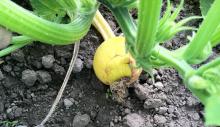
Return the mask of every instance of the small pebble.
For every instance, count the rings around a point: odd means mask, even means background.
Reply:
[[[4,64],[3,69],[5,72],[10,72],[12,69],[13,68],[9,65],[5,65]]]
[[[138,84],[136,84],[135,87],[135,93],[140,100],[145,100],[149,95],[150,90],[146,87],[142,85]]]
[[[187,99],[187,103],[186,101],[187,106],[191,107],[194,106],[195,106],[199,104],[198,98],[197,100],[195,97],[188,97]]]
[[[55,73],[60,75],[64,75],[66,72],[64,68],[64,67],[61,66],[57,64],[54,64],[53,69]]]
[[[124,114],[130,114],[131,112],[132,111],[128,108],[126,108],[124,112],[126,113]]]
[[[167,121],[165,117],[161,115],[155,115],[154,118],[155,123],[162,124],[166,123],[166,121]]]
[[[13,59],[19,62],[22,62],[26,59],[24,58],[25,56],[22,50],[18,50],[16,51],[11,53],[11,55],[12,59]]]
[[[193,112],[188,114],[189,116],[190,117],[194,120],[198,121],[200,118],[199,114],[197,112]]]
[[[77,58],[73,68],[73,72],[76,73],[81,72],[81,71],[83,68],[83,61],[81,59]]]
[[[93,61],[92,60],[88,60],[85,64],[86,68],[91,69],[93,64]]]
[[[171,105],[170,105],[168,109],[168,113],[172,114],[175,110],[177,108],[175,107]]]
[[[97,112],[93,111],[92,112],[91,110],[90,115],[93,120],[96,118],[97,114]]]
[[[24,70],[22,73],[22,81],[23,81],[25,85],[29,86],[29,87],[34,85],[37,79],[37,73],[35,71],[27,69],[28,70]]]
[[[65,105],[66,109],[69,109],[73,104],[73,102],[68,99],[64,99],[64,107]]]
[[[85,127],[89,124],[90,120],[90,116],[88,114],[85,114],[81,115],[76,115],[74,118],[73,123],[73,127]]]
[[[36,61],[32,62],[32,65],[38,69],[42,68],[42,63],[39,61],[34,60]]]
[[[37,77],[38,81],[42,84],[48,83],[52,81],[51,75],[47,72],[45,71],[37,71],[36,74],[37,72]]]
[[[16,79],[10,76],[9,76],[5,77],[5,79],[3,81],[3,85],[4,87],[9,88],[15,85],[17,85]]]
[[[156,99],[150,98],[152,99],[146,99],[145,104],[144,102],[144,107],[145,109],[158,108],[164,105],[162,100],[160,99]]]
[[[20,67],[16,66],[14,66],[13,70],[16,72],[18,72],[22,69]]]
[[[159,80],[160,81],[161,80],[161,76],[160,75],[156,75],[156,78],[154,78],[158,81]]]
[[[23,109],[16,106],[11,107],[13,108],[9,108],[6,110],[7,116],[11,119],[12,119],[20,117],[22,115],[22,111]]]
[[[110,122],[110,127],[114,127],[115,126],[113,122]]]
[[[45,55],[47,56],[43,56],[42,59],[42,64],[45,68],[49,68],[53,67],[53,63],[55,62],[55,59],[53,55]]]
[[[160,107],[158,113],[161,114],[165,114],[167,112],[168,108],[166,107]]]
[[[153,85],[160,90],[162,90],[164,87],[163,83],[159,82],[157,82]]]
[[[133,114],[127,114],[129,115],[125,116],[125,124],[130,127],[143,127],[145,123],[145,121],[143,117],[135,113],[131,113]]]
[[[119,122],[117,115],[114,120],[114,123],[118,123],[118,120]]]

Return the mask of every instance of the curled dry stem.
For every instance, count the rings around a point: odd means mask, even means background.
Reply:
[[[55,100],[50,110],[47,115],[41,123],[41,124],[36,127],[44,127],[44,125],[49,119],[52,115],[55,110],[56,107],[60,100],[62,96],[68,81],[69,81],[70,76],[74,66],[76,60],[78,55],[79,48],[80,42],[76,42],[74,46],[74,49],[71,61],[67,72],[65,78],[61,87]]]

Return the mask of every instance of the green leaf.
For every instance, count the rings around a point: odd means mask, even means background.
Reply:
[[[30,0],[30,1],[35,13],[43,18],[51,21],[55,21],[59,20],[64,17],[66,13],[65,11],[59,3],[54,1],[55,0]]]
[[[85,15],[92,14],[96,11],[97,1],[95,0],[30,0],[35,13],[45,19],[55,22],[60,22],[65,15],[68,15],[71,20],[72,21],[80,15]]]
[[[57,0],[57,3],[63,7],[63,10],[65,10],[67,14],[70,18],[72,21],[73,21],[79,10],[80,7],[81,9],[83,4],[84,5],[80,0]],[[95,2],[93,2],[94,5],[97,3]],[[90,7],[93,8],[95,7],[93,6],[92,6]]]
[[[206,15],[211,6],[214,1],[215,0],[200,0],[200,6],[201,12],[203,16],[207,16]]]
[[[207,99],[207,103],[205,105],[205,111],[206,125],[220,125],[220,95],[213,95]]]
[[[108,0],[109,2],[109,4],[110,2],[112,6],[115,7],[125,7],[130,5],[131,4],[136,2],[136,0]]]

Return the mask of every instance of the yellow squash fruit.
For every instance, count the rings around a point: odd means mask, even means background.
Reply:
[[[96,75],[104,84],[109,85],[113,84],[116,81],[121,79],[125,77],[129,77],[130,79],[129,83],[130,82],[131,83],[136,80],[139,76],[142,70],[135,68],[135,62],[133,58],[132,58],[130,54],[126,53],[125,44],[125,38],[123,37],[113,37],[104,41],[97,49],[94,57],[93,66]]]
[[[115,37],[114,33],[111,29],[111,28],[99,11],[97,11],[95,16],[93,20],[93,25],[101,34],[105,41],[100,45],[96,51],[93,62],[93,67],[96,75],[104,84],[108,85],[115,86],[119,86],[113,84],[117,84],[116,82],[121,80],[122,78],[129,77],[129,81],[126,80],[126,84],[124,84],[124,86],[128,85],[137,80],[141,72],[141,69],[139,69],[135,68],[135,61],[131,56],[130,54],[126,53],[125,44],[125,38],[123,37]]]

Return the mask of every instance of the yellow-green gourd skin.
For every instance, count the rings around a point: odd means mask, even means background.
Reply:
[[[123,37],[115,37],[108,39],[101,44],[97,49],[94,57],[93,66],[96,75],[104,84],[109,85],[111,85],[113,82],[118,80],[124,77],[129,77],[132,79],[138,77],[141,71],[137,69],[135,69],[133,65],[135,65],[133,58],[129,55],[131,54],[126,53],[125,44],[125,38]]]

